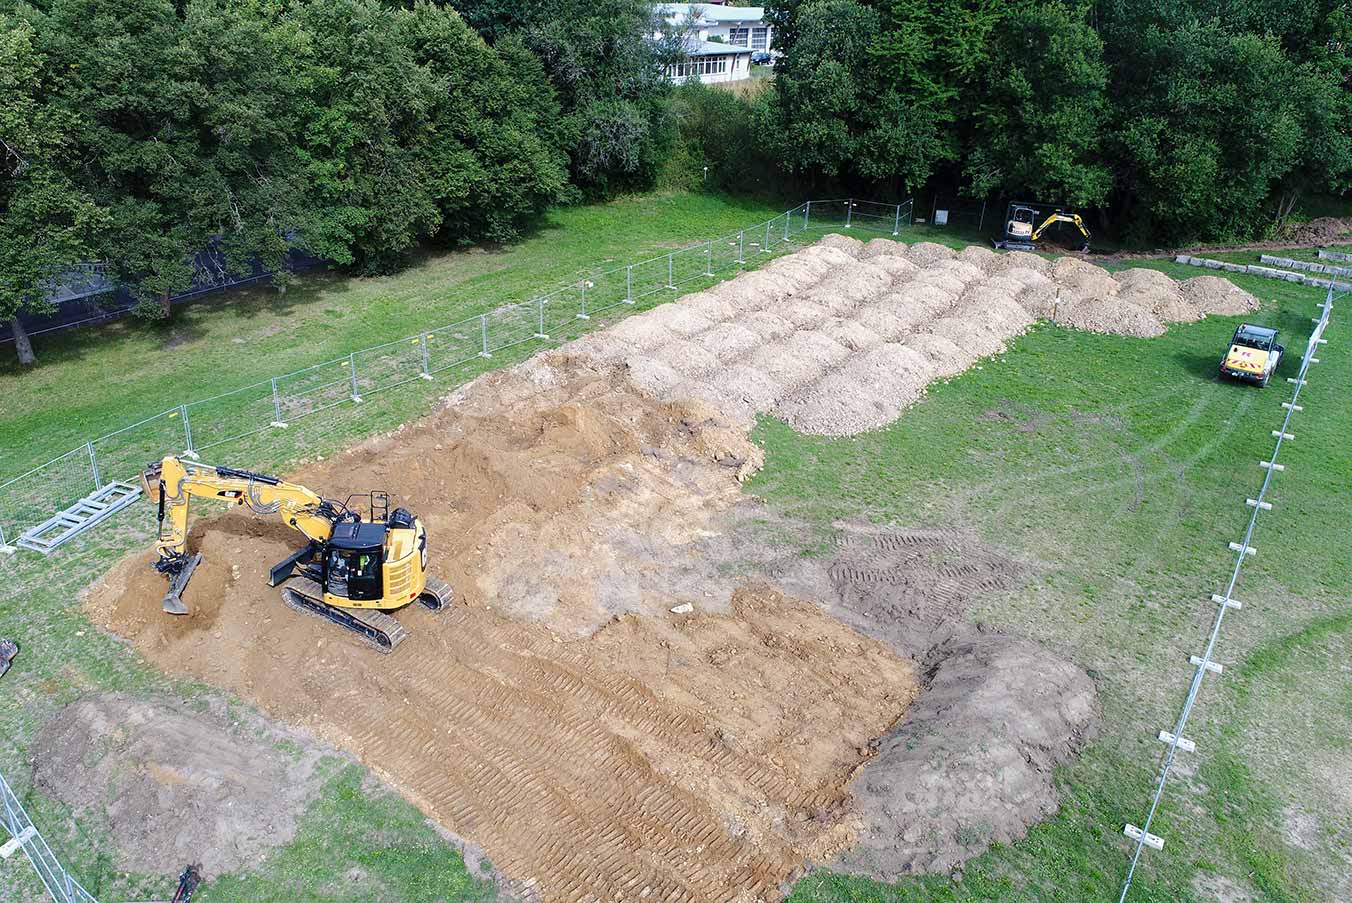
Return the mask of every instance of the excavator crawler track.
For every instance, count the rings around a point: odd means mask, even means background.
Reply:
[[[281,592],[283,599],[289,607],[305,613],[319,616],[352,632],[368,645],[383,653],[391,653],[408,635],[408,631],[393,617],[381,611],[370,609],[344,609],[324,603],[322,587],[315,581],[302,577],[297,577],[287,581]]]
[[[416,600],[429,610],[436,612],[440,612],[450,607],[454,594],[451,585],[435,577],[428,576],[425,581],[425,587],[423,593]]]

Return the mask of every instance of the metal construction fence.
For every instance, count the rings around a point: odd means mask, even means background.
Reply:
[[[1214,660],[1216,647],[1227,612],[1242,610],[1242,604],[1234,595],[1245,561],[1257,552],[1252,542],[1260,514],[1273,508],[1266,499],[1275,474],[1286,469],[1278,460],[1283,444],[1296,438],[1290,431],[1293,415],[1303,412],[1303,406],[1298,403],[1311,366],[1320,361],[1316,354],[1327,341],[1324,336],[1334,305],[1334,289],[1330,286],[1304,353],[1296,376],[1287,378],[1294,387],[1290,400],[1280,403],[1284,413],[1280,428],[1270,431],[1275,442],[1270,458],[1257,462],[1264,472],[1260,488],[1255,497],[1246,499],[1246,505],[1251,511],[1243,537],[1238,542],[1229,540],[1227,547],[1236,558],[1223,592],[1210,594],[1210,602],[1216,606],[1216,613],[1206,645],[1201,655],[1190,655],[1189,664],[1195,670],[1179,716],[1172,728],[1157,732],[1156,738],[1167,747],[1150,805],[1141,826],[1126,823],[1122,832],[1135,842],[1128,870],[1121,889],[1119,903],[1125,903],[1144,848],[1163,850],[1165,839],[1151,831],[1173,767],[1180,752],[1191,753],[1197,749],[1195,741],[1187,737],[1185,731],[1204,679],[1209,675],[1221,675],[1224,667]]]
[[[97,903],[96,898],[85,890],[77,880],[68,872],[40,834],[7,781],[0,774],[0,803],[3,807],[3,826],[8,835],[0,849],[0,858],[8,859],[21,847],[47,891],[59,903]]]
[[[591,274],[524,302],[511,304],[450,324],[430,326],[424,331],[204,399],[176,401],[154,415],[83,444],[0,485],[0,548],[20,540],[23,534],[79,500],[115,482],[135,482],[145,465],[171,452],[193,456],[247,437],[282,431],[289,423],[341,405],[352,405],[377,392],[423,380],[524,343],[545,343],[568,327],[585,328],[593,317],[612,314],[643,299],[741,269],[757,257],[777,250],[806,232],[840,228],[855,228],[894,235],[911,222],[911,201],[892,205],[852,198],[807,202],[756,225],[667,254]]]

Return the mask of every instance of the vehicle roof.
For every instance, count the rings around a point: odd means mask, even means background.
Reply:
[[[344,522],[336,525],[328,542],[331,547],[342,549],[368,549],[372,547],[383,547],[386,533],[386,524]]]
[[[1242,331],[1261,336],[1268,337],[1277,336],[1278,330],[1274,328],[1252,324],[1242,323],[1236,330],[1237,334]]]

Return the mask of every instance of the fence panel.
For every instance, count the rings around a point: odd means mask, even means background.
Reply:
[[[98,488],[87,445],[83,446],[0,485],[0,545],[12,545],[22,532],[45,521],[56,512],[67,507]]]
[[[289,422],[351,400],[354,393],[349,358],[344,358],[323,363],[276,378],[277,396],[282,422]]]
[[[194,451],[213,448],[227,442],[269,429],[272,422],[280,419],[275,404],[271,382],[247,387],[209,399],[185,405]]]
[[[588,313],[605,311],[623,303],[628,297],[627,268],[620,268],[588,277],[586,281],[586,305]]]
[[[489,353],[534,340],[538,327],[536,315],[537,306],[529,303],[499,308],[484,315]]]
[[[632,286],[631,298],[635,300],[670,290],[668,259],[664,254],[663,256],[643,261],[627,268],[630,272],[629,278]]]
[[[715,274],[724,275],[736,272],[741,266],[742,261],[739,234],[733,234],[711,242],[712,252],[712,269]]]
[[[358,397],[407,383],[420,377],[423,371],[422,343],[417,336],[398,340],[355,353],[352,357],[350,366],[355,367],[357,392]]]
[[[165,455],[182,453],[189,450],[189,443],[180,409],[173,409],[95,440],[91,444],[95,466],[100,476],[100,486],[115,481],[137,482],[148,463],[160,461]]]
[[[429,373],[434,373],[463,364],[476,358],[482,351],[481,325],[478,318],[473,318],[423,333],[427,351]]]
[[[811,201],[807,216],[809,228],[822,229],[845,228],[851,220],[849,202],[846,200]]]

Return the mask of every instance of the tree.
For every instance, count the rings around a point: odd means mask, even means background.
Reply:
[[[987,64],[977,78],[973,115],[964,167],[973,195],[983,198],[994,194],[1021,195],[1084,207],[1094,207],[1106,201],[1112,186],[1112,171],[1104,157],[1104,133],[1108,115],[1107,74],[1101,38],[1086,23],[1084,11],[1058,2],[1044,2],[1032,5],[1011,7],[991,37]]]
[[[19,363],[26,366],[36,363],[32,347],[19,319],[20,312],[37,313],[49,310],[48,281],[59,277],[69,267],[85,259],[92,230],[101,220],[101,211],[66,173],[72,165],[70,135],[76,126],[72,116],[46,102],[42,76],[44,59],[34,46],[35,30],[31,23],[0,12],[0,95],[6,99],[0,106],[0,319],[9,321]]]

